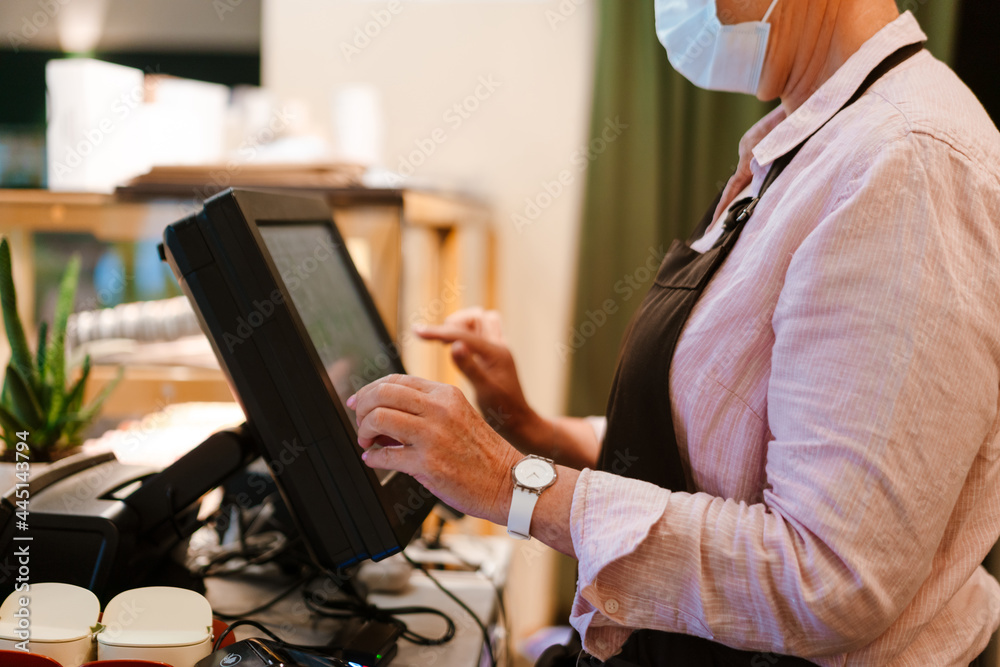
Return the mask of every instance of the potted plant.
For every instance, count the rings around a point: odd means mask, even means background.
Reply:
[[[121,376],[107,385],[89,405],[83,406],[84,393],[90,370],[90,356],[84,359],[80,376],[75,382],[68,382],[65,349],[67,322],[73,308],[81,263],[77,255],[71,259],[61,279],[51,336],[46,322],[40,323],[36,351],[32,354],[18,311],[13,280],[11,255],[9,241],[5,238],[0,241],[0,304],[2,308],[4,326],[11,349],[11,359],[7,366],[0,398],[0,439],[4,444],[0,461],[12,461],[19,440],[18,433],[26,433],[31,462],[46,462],[60,458],[81,442],[83,429],[93,421],[104,401],[117,384]]]

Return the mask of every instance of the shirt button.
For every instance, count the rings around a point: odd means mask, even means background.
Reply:
[[[604,609],[606,613],[612,615],[617,613],[620,609],[620,605],[618,601],[613,598],[608,598],[604,603]]]

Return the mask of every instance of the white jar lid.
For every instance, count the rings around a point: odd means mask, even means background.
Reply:
[[[31,642],[51,643],[70,642],[89,637],[98,620],[100,605],[98,598],[89,590],[76,586],[60,583],[33,583],[27,592],[13,592],[0,606],[0,639],[12,641],[22,641],[17,633],[23,629],[22,617],[15,615],[27,608]],[[22,605],[22,597],[27,601],[27,605]]]
[[[199,631],[125,631],[116,634],[114,638],[108,637],[102,632],[97,635],[99,644],[107,646],[138,648],[160,648],[177,647],[198,645],[209,639],[211,635],[203,629]]]
[[[155,647],[188,646],[200,644],[211,637],[212,615],[210,603],[201,595],[191,590],[167,587],[148,587],[123,592],[111,600],[106,607],[101,622],[103,628],[97,636],[98,642],[107,646],[138,647]]]

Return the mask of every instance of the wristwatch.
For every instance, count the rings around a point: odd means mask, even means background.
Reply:
[[[553,485],[557,477],[554,461],[530,454],[511,467],[514,490],[508,519],[507,532],[512,537],[525,540],[530,539],[530,528],[533,511],[541,492]]]

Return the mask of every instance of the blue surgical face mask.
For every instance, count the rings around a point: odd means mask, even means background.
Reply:
[[[679,73],[696,85],[705,89],[756,95],[759,87],[770,31],[768,20],[777,2],[773,0],[762,21],[723,26],[718,18],[715,0],[655,0],[655,14],[657,35],[667,52],[670,63]]]

